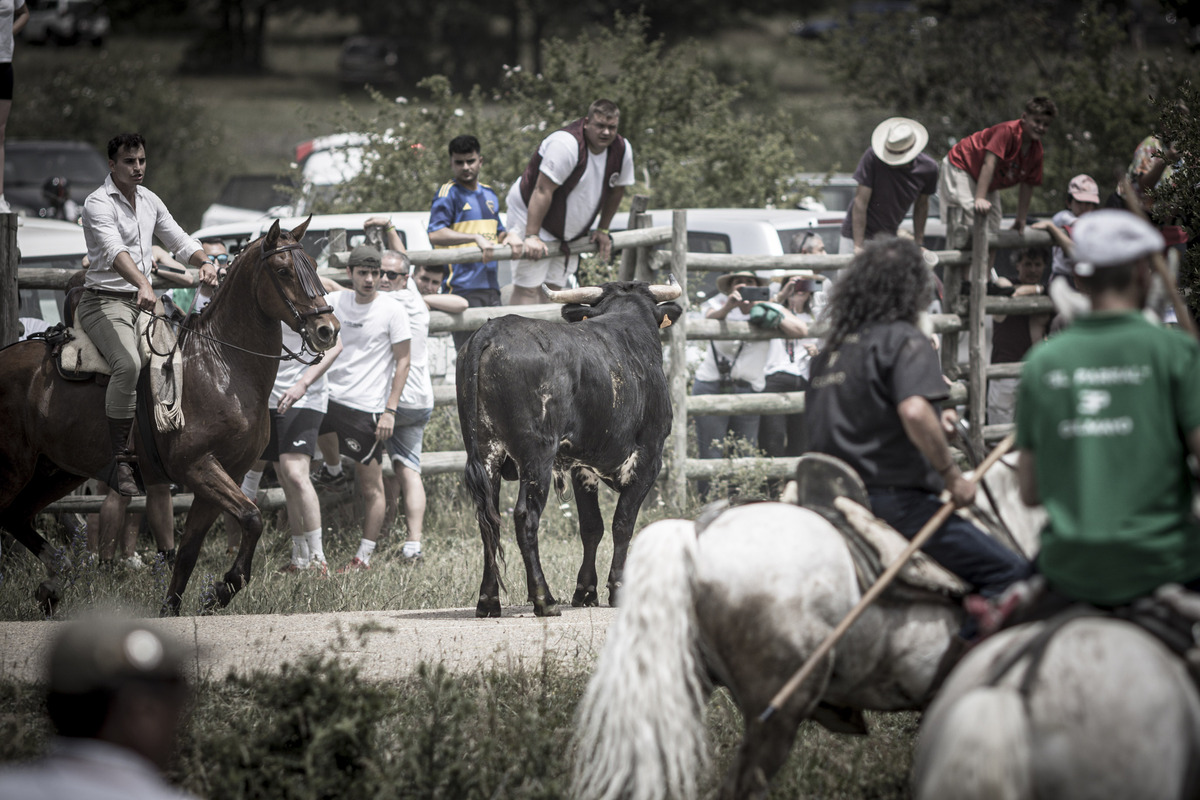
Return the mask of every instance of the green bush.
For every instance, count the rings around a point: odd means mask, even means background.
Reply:
[[[198,795],[229,800],[347,798],[428,798],[432,800],[550,800],[568,796],[570,754],[568,744],[576,708],[588,678],[586,666],[574,669],[544,661],[539,668],[450,674],[443,667],[422,665],[412,677],[393,683],[370,683],[332,657],[313,656],[275,672],[206,680],[198,684],[169,780]],[[794,751],[773,783],[770,798],[813,796],[835,799],[908,797],[908,774],[918,718],[917,714],[869,714],[871,737],[834,735],[811,723],[801,726]],[[0,739],[0,763],[28,760],[44,750],[50,736],[39,687],[5,681],[0,683],[4,726],[11,734]],[[713,792],[740,746],[744,720],[726,691],[715,692],[707,718],[714,768],[699,781],[705,794]]]
[[[754,114],[738,112],[740,89],[723,83],[695,57],[696,46],[670,47],[648,37],[646,18],[617,16],[612,28],[591,28],[573,41],[547,41],[544,73],[533,76],[516,66],[507,69],[497,90],[488,93],[476,86],[467,96],[454,91],[446,77],[434,76],[421,81],[422,98],[388,98],[375,92],[373,106],[365,114],[348,107],[336,124],[339,130],[368,132],[372,137],[366,171],[337,195],[322,201],[324,210],[427,209],[437,187],[451,178],[445,146],[456,134],[471,133],[480,139],[484,161],[481,181],[491,184],[502,197],[518,178],[543,137],[586,112],[592,100],[607,96],[621,107],[621,131],[633,145],[638,183],[627,192],[650,194],[652,207],[755,207],[786,202],[785,178],[799,170],[791,124],[783,113]]]

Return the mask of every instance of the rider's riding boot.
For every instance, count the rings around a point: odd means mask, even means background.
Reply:
[[[141,492],[134,478],[130,464],[137,459],[131,452],[128,446],[129,436],[134,422],[133,418],[125,419],[116,419],[109,417],[108,421],[113,457],[116,464],[114,481],[112,488],[116,489],[122,496],[139,496]]]

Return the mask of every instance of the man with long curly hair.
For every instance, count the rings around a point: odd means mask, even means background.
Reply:
[[[938,405],[950,395],[928,335],[917,326],[932,297],[933,279],[920,250],[913,242],[892,238],[870,241],[834,287],[827,313],[832,326],[825,348],[813,361],[807,399],[806,424],[811,450],[837,456],[855,469],[866,484],[874,514],[911,539],[942,505],[938,495],[946,488],[958,508],[973,503],[976,487],[964,478],[951,455],[946,435],[955,421],[952,408],[939,414]],[[923,549],[944,567],[975,586],[983,595],[993,596],[1030,573],[1030,565],[958,515],[952,515]]]

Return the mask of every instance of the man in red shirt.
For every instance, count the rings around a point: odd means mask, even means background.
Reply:
[[[987,215],[989,233],[998,233],[1002,216],[999,190],[1020,184],[1020,188],[1014,229],[1020,231],[1024,228],[1033,187],[1042,183],[1043,148],[1041,140],[1058,110],[1051,99],[1039,96],[1029,100],[1020,118],[992,126],[960,140],[943,159],[939,179],[939,193],[947,229],[947,247],[960,249],[969,245],[976,214]]]

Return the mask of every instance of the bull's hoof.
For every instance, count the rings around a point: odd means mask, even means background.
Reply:
[[[615,583],[609,584],[609,602],[611,607],[617,607],[618,603],[618,593],[622,583],[619,582]]]
[[[476,609],[476,618],[499,618],[501,615],[501,607],[499,597],[489,597],[481,596]]]
[[[61,586],[60,582],[56,577],[42,582],[35,592],[35,597],[44,614],[48,617],[53,616],[61,599]]]
[[[594,607],[599,605],[599,597],[595,586],[577,588],[572,599],[572,607]]]
[[[552,617],[561,615],[561,611],[556,603],[550,603],[542,604],[534,603],[534,611],[535,615],[541,617]]]

